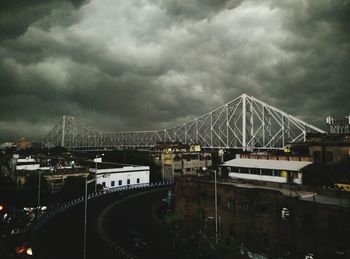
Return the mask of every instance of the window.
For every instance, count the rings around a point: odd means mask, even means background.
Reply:
[[[321,152],[319,151],[314,151],[313,153],[315,163],[316,162],[321,162]]]
[[[232,211],[236,210],[235,209],[235,201],[233,200],[228,200],[227,203],[227,208]]]
[[[122,180],[119,180],[118,183],[118,185],[122,185]]]
[[[256,168],[252,168],[251,170],[251,174],[261,175],[260,174],[260,169]]]
[[[245,201],[246,202],[242,202],[241,205],[241,209],[243,213],[248,213],[249,211],[249,202]]]
[[[131,184],[130,183],[130,179],[127,179],[127,185]]]
[[[206,202],[208,197],[207,192],[204,191],[200,193],[200,200],[204,202]]]
[[[272,176],[273,174],[272,175],[272,170],[270,169],[262,169],[262,175],[267,175]]]
[[[247,168],[240,168],[240,173],[249,174],[249,169]]]
[[[115,186],[115,181],[111,181],[111,185],[112,187]]]
[[[283,207],[281,211],[281,215],[282,221],[285,221],[289,218],[290,214],[289,209],[285,207]]]
[[[220,206],[221,204],[221,198],[218,194],[217,199],[217,205]],[[215,195],[214,198],[215,199]],[[215,202],[215,200],[213,201]]]
[[[333,152],[331,151],[327,151],[326,154],[326,162],[328,163],[332,163],[333,161]]]
[[[137,178],[137,183],[140,183],[140,178]]]

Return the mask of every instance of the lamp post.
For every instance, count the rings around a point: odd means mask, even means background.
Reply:
[[[37,221],[39,220],[40,212],[40,201],[41,185],[41,171],[39,170],[38,188],[38,192],[37,205]]]
[[[218,219],[217,202],[217,174],[216,170],[213,170],[214,174],[214,181],[215,185],[214,183],[215,195],[215,238],[217,244],[218,242]]]
[[[102,177],[106,178],[105,177],[109,176],[108,172],[107,174],[104,174],[98,177],[95,174],[95,178],[90,180],[87,180],[88,174],[86,174],[85,179],[85,198],[84,215],[84,243],[83,254],[83,258],[86,259],[86,249],[87,233],[86,235],[87,229],[87,202],[88,198],[87,200],[87,190],[88,184],[97,180],[98,178]]]
[[[105,155],[103,154],[99,155],[98,154],[95,158],[95,194],[97,190],[97,183],[96,179],[97,175],[97,158],[103,157]]]

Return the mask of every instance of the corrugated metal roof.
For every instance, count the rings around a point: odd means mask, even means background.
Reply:
[[[252,168],[269,169],[281,170],[294,171],[298,171],[310,164],[312,164],[312,162],[308,161],[298,161],[280,160],[276,160],[254,159],[247,159],[235,158],[237,159],[230,160],[224,163],[223,166],[234,167]]]

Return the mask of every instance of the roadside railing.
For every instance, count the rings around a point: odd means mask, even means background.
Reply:
[[[85,196],[80,196],[64,203],[48,211],[43,215],[41,216],[32,230],[32,240],[36,248],[36,251],[40,254],[38,258],[50,258],[46,252],[37,242],[36,233],[41,227],[47,223],[52,219],[68,209],[78,205],[84,203],[85,199]],[[146,190],[159,189],[173,185],[175,181],[168,181],[166,182],[159,182],[147,184],[136,184],[119,187],[110,188],[106,190],[102,190],[94,193],[90,193],[87,197],[88,200],[104,196],[118,192],[131,191],[135,191],[142,192]],[[115,250],[124,257],[131,258],[127,252],[120,248]]]
[[[146,189],[161,188],[173,185],[175,181],[167,181],[165,182],[159,182],[147,184],[136,184],[118,187],[110,188],[106,190],[102,190],[97,192],[88,194],[87,199],[92,199],[111,194],[117,192],[129,191],[134,190],[141,190]],[[82,203],[85,201],[84,195],[73,199],[50,210],[40,217],[33,229],[35,233],[36,231],[50,220],[59,214],[70,208]]]

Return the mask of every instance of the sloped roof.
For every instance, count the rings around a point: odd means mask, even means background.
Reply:
[[[280,160],[276,160],[254,159],[247,159],[237,158],[228,161],[223,164],[223,166],[234,167],[250,168],[269,169],[281,170],[294,171],[300,171],[300,170],[308,165],[312,164],[312,162],[308,161],[298,161]]]

